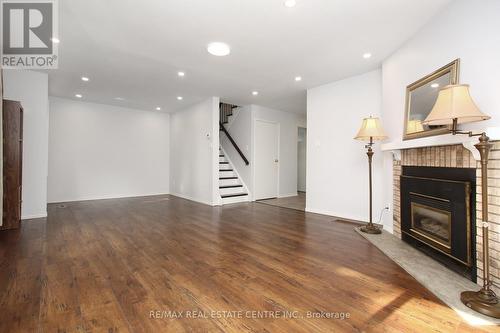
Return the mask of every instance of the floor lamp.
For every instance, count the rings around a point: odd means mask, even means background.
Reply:
[[[374,153],[372,148],[375,140],[383,140],[387,137],[384,132],[380,122],[379,118],[374,118],[370,116],[369,118],[364,118],[361,127],[355,139],[368,142],[364,147],[367,148],[367,152],[369,167],[369,223],[361,228],[359,229],[363,232],[371,234],[380,234],[381,230],[378,226],[374,225],[372,219],[372,161]]]
[[[483,287],[478,291],[465,291],[461,293],[461,301],[470,308],[480,313],[496,318],[500,318],[500,306],[499,299],[491,289],[491,282],[489,274],[489,237],[488,233],[489,229],[488,216],[488,183],[487,168],[489,152],[492,146],[486,133],[473,134],[472,132],[464,132],[458,130],[458,124],[480,121],[490,119],[490,117],[479,110],[471,98],[469,91],[469,85],[449,85],[444,87],[439,91],[439,95],[433,108],[428,116],[423,123],[425,125],[451,125],[450,131],[453,135],[460,134],[468,135],[469,137],[478,136],[480,141],[474,146],[479,150],[481,161],[481,177],[482,199],[482,231],[483,249],[482,253],[483,267]]]

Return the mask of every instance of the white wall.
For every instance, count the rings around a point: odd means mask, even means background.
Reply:
[[[498,95],[500,84],[500,23],[499,17],[500,9],[500,1],[494,0],[471,1],[465,0],[458,0],[453,2],[434,18],[418,33],[383,63],[383,123],[391,142],[397,142],[402,140],[405,103],[405,90],[407,85],[430,73],[457,58],[461,58],[460,73],[460,82],[470,84],[470,90],[473,98],[481,110],[491,116],[491,120],[462,127],[472,129],[484,129],[491,126],[500,126],[500,99]],[[384,201],[392,203],[392,156],[387,151],[384,155]],[[384,222],[386,229],[392,230],[392,218],[387,214]],[[443,138],[433,137],[438,141]]]
[[[368,221],[369,210],[368,181],[368,162],[364,143],[353,139],[359,128],[363,118],[370,116],[379,116],[381,112],[381,71],[377,70],[368,73],[308,90],[307,97],[307,196],[306,210],[313,212],[357,220]],[[382,193],[382,156],[378,143],[374,147],[375,152],[373,164],[374,208],[373,212],[374,222],[378,221],[379,214],[383,206]]]
[[[171,160],[170,175],[170,184],[171,194],[181,197],[210,205],[217,205],[221,202],[218,190],[218,160],[219,130],[218,126],[219,98],[213,97],[205,101],[172,114],[170,125]]]
[[[306,178],[307,168],[307,129],[303,128],[299,128],[298,147],[298,166],[297,185],[297,189],[302,192],[306,192],[306,182],[307,176]]]
[[[47,216],[47,179],[48,157],[48,124],[49,120],[48,103],[48,75],[44,73],[20,70],[4,70],[4,98],[11,100],[20,101],[24,110],[23,172],[22,209],[22,218],[24,219],[44,217]]]
[[[252,125],[252,133],[254,133],[254,128],[255,120],[261,120],[270,121],[278,123],[280,127],[279,162],[279,187],[278,196],[281,197],[293,196],[297,195],[297,153],[298,127],[306,127],[306,120],[304,116],[293,113],[277,110],[257,105],[252,105],[253,120]],[[253,147],[252,160],[255,160],[255,151],[256,147]]]
[[[169,194],[169,114],[155,111],[145,111],[50,97],[49,158],[48,202],[58,202],[165,194]]]

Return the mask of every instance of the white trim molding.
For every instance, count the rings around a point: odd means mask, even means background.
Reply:
[[[46,218],[48,216],[46,211],[45,213],[35,214],[29,214],[23,215],[21,216],[21,220],[26,220],[35,219]]]
[[[279,193],[278,198],[284,198],[298,196],[298,192],[294,192],[296,193],[280,194]]]
[[[458,135],[446,134],[448,135],[443,135],[424,138],[411,140],[389,142],[381,145],[381,151],[389,151],[393,154],[394,160],[399,161],[401,160],[401,150],[407,149],[428,147],[437,146],[443,146],[461,144],[472,153],[475,160],[480,161],[479,151],[474,146],[478,141],[478,137],[470,137],[466,135]],[[485,131],[492,141],[500,140],[500,127],[494,127],[488,128]],[[476,132],[481,133],[481,130]]]
[[[171,196],[180,197],[178,198],[184,199],[195,202],[203,204],[214,207],[219,205],[216,203],[209,202],[204,200],[195,198],[188,195],[186,195],[178,193],[170,193]]]

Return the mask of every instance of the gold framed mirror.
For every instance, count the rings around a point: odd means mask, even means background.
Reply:
[[[432,109],[437,99],[439,91],[444,86],[459,83],[459,69],[460,59],[457,59],[452,62],[442,67],[430,74],[407,86],[406,93],[406,102],[404,124],[403,140],[406,140],[444,134],[449,133],[449,126],[433,126],[423,125],[422,122],[428,115]]]

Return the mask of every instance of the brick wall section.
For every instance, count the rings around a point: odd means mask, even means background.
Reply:
[[[402,172],[402,166],[456,167],[465,168],[475,168],[477,180],[476,195],[476,240],[478,275],[478,284],[482,285],[482,239],[481,216],[481,176],[480,163],[473,158],[472,153],[461,145],[426,147],[401,150],[401,161],[393,160],[393,188],[394,193],[393,206],[393,226],[394,234],[401,239],[400,188],[400,176]],[[488,167],[489,218],[490,222],[489,240],[490,246],[490,277],[494,284],[493,290],[500,295],[500,175],[500,141],[496,141],[491,152]]]
[[[397,237],[401,239],[401,222],[400,217],[401,219],[400,210],[400,177],[402,173],[402,168],[401,161],[393,160],[393,232]]]

